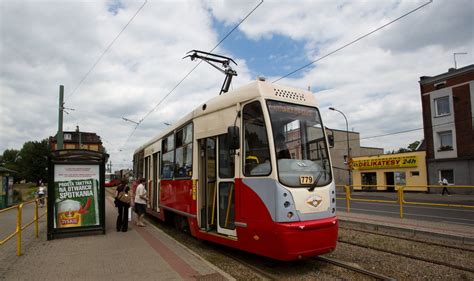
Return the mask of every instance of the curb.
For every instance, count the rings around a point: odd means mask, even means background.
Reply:
[[[474,246],[474,237],[444,233],[437,232],[425,230],[413,229],[395,226],[389,225],[385,225],[367,222],[363,222],[346,219],[338,217],[338,220],[342,223],[348,225],[355,225],[360,227],[364,229],[375,231],[382,231],[395,234],[403,234],[407,235],[411,237],[422,238],[427,238],[436,240],[444,242],[454,242],[465,245]]]

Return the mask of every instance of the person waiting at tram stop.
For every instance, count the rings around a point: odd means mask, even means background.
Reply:
[[[135,223],[139,226],[145,226],[144,222],[144,218],[146,210],[147,202],[148,201],[147,192],[145,185],[146,180],[142,177],[139,181],[139,184],[136,189],[134,203],[135,201],[135,212],[136,212],[138,216],[137,223]]]
[[[291,156],[287,146],[286,143],[284,135],[282,133],[278,133],[275,139],[275,145],[277,153],[277,159],[291,159]]]
[[[115,207],[116,205],[118,211],[118,215],[116,224],[116,228],[117,232],[121,231],[125,233],[128,229],[128,217],[129,213],[128,210],[130,206],[131,195],[129,193],[130,189],[126,180],[122,180],[120,184],[118,186],[116,190],[115,197]],[[121,197],[128,197],[127,201],[126,199],[119,200],[119,195],[121,195]]]

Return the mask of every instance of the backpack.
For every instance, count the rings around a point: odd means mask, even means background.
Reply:
[[[131,196],[129,196],[129,194],[123,191],[122,191],[118,193],[117,199],[121,202],[126,204],[130,204],[131,200]]]

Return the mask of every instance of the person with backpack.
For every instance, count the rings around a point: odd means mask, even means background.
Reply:
[[[128,214],[129,214],[128,210],[130,206],[131,199],[131,195],[129,193],[130,188],[125,180],[122,180],[118,186],[116,190],[115,197],[115,205],[118,210],[118,215],[116,225],[116,229],[118,233],[120,231],[125,232],[128,230]]]

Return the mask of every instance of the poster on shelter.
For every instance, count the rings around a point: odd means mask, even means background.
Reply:
[[[99,209],[98,205],[99,191],[99,180],[100,172],[99,165],[55,165],[54,172],[54,192],[55,196],[54,211],[54,227],[59,228],[91,226],[99,225]]]

